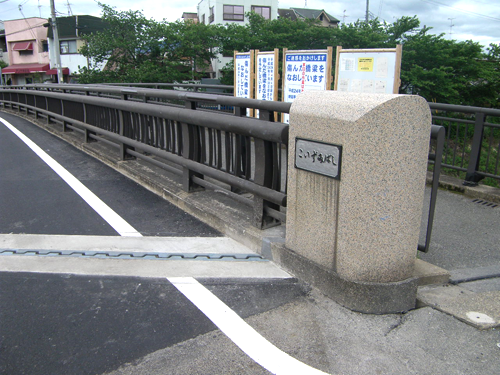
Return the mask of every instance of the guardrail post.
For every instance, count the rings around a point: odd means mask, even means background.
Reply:
[[[419,244],[417,248],[419,251],[427,253],[429,250],[432,232],[437,196],[439,189],[439,183],[445,139],[445,128],[441,126],[431,125],[431,140],[436,140],[435,153],[428,156],[429,160],[434,161],[434,164],[432,178],[431,194],[430,199],[426,233],[424,245]]]
[[[73,130],[71,129],[70,129],[66,126],[70,123],[69,122],[64,120],[62,123],[62,131],[64,132],[68,132]],[[64,102],[65,101],[61,100],[61,115],[66,117]]]
[[[124,161],[125,160],[134,160],[136,157],[127,153],[127,149],[129,149],[133,151],[135,151],[135,147],[130,147],[126,145],[122,142],[121,144],[120,142],[120,160]],[[119,135],[121,136],[125,136],[125,123],[122,109],[118,111],[119,129]]]
[[[477,173],[479,168],[481,149],[482,142],[484,130],[485,114],[481,112],[476,112],[475,117],[476,118],[474,128],[474,132],[469,161],[465,179],[462,185],[473,186],[477,186],[479,181],[480,181],[485,177]]]
[[[181,123],[182,135],[182,156],[191,160],[200,161],[200,145],[199,134],[195,126],[185,123]],[[182,184],[183,182],[183,191],[190,192],[203,190],[205,188],[193,182],[193,177],[204,178],[203,174],[196,173],[185,167],[183,167]],[[196,101],[186,101],[185,106],[187,109],[196,110]]]
[[[48,111],[48,99],[47,97],[44,98],[45,100],[44,99],[45,103],[45,107],[44,109]],[[47,124],[50,124],[50,116],[48,113],[47,116],[46,120]]]
[[[255,153],[255,175],[254,179],[255,183],[269,188],[273,188],[274,170],[274,161],[273,143],[259,139],[254,139]],[[258,197],[254,197],[254,225],[260,229],[265,229],[279,225],[280,221],[266,214],[267,208],[279,211],[280,207],[277,205]],[[273,121],[269,111],[265,111],[261,110],[258,117],[262,120]]]
[[[90,143],[95,141],[97,141],[90,137],[91,134],[96,134],[86,129],[84,129],[84,142],[86,143]],[[88,109],[86,104],[85,103],[83,107],[84,109],[84,118],[83,122],[87,124],[87,113]]]

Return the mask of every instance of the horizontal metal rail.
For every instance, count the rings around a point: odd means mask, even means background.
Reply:
[[[67,93],[101,97],[106,95],[112,98],[127,100],[139,99],[143,102],[152,102],[166,105],[173,104],[168,102],[163,102],[160,100],[167,100],[181,102],[195,102],[210,103],[214,105],[220,105],[243,108],[266,110],[285,113],[289,113],[291,103],[280,102],[241,98],[216,94],[199,93],[186,91],[164,90],[160,90],[144,88],[124,88],[101,85],[72,85],[44,84],[40,85],[10,86],[14,90],[31,90],[53,92]]]
[[[152,87],[156,89],[182,89],[195,92],[215,90],[220,91],[228,91],[228,95],[233,95],[234,86],[230,85],[224,85],[202,84],[195,84],[163,83],[109,83],[105,85],[116,86],[139,87]]]
[[[441,103],[429,103],[433,118],[433,124],[445,126],[446,134],[443,167],[465,176],[464,185],[475,185],[486,176],[500,181],[500,110],[496,109],[445,104]],[[148,84],[81,85],[64,85],[52,84],[19,86],[11,89],[23,89],[64,92],[89,96],[110,97],[135,102],[147,103],[166,106],[187,107],[201,111],[211,111],[236,113],[240,116],[245,116],[247,109],[252,109],[272,112],[276,114],[289,113],[291,104],[287,103],[238,98],[222,95],[206,94],[188,91],[171,90],[172,88],[180,88],[195,91],[206,89],[221,89],[230,90],[232,86],[180,84],[170,83]],[[153,86],[159,88],[166,88],[170,90],[150,89]],[[277,120],[280,115],[275,115]]]
[[[280,176],[286,175],[286,159],[281,159],[282,148],[286,149],[288,142],[288,125],[271,121],[275,110],[270,110],[269,103],[254,102],[255,107],[261,111],[261,119],[249,118],[238,114],[245,113],[240,109],[235,116],[217,112],[209,113],[193,109],[192,100],[214,100],[204,94],[172,93],[187,103],[185,107],[173,106],[162,106],[150,103],[100,97],[89,95],[76,95],[44,89],[0,89],[0,104],[32,114],[37,118],[44,118],[47,122],[60,124],[64,131],[75,130],[82,134],[86,142],[98,140],[118,149],[122,159],[139,158],[181,176],[183,187],[187,192],[204,188],[211,188],[220,191],[253,207],[256,226],[262,228],[278,224],[285,217],[281,212],[286,205],[286,187]],[[244,99],[223,97],[222,101],[245,106]],[[238,195],[237,190],[254,194],[251,199]],[[104,88],[109,92],[124,89]],[[278,105],[279,110],[288,109]],[[74,88],[65,85],[65,90]],[[145,98],[149,93],[143,92]]]
[[[38,95],[45,98],[50,98],[62,101],[67,101],[100,107],[113,109],[151,116],[158,117],[180,122],[185,122],[190,124],[204,126],[219,130],[238,133],[238,134],[247,136],[254,137],[273,142],[284,143],[288,143],[288,125],[283,123],[279,123],[264,121],[258,119],[234,116],[229,116],[222,114],[213,114],[209,117],[201,111],[195,111],[181,107],[165,107],[147,103],[128,102],[106,98],[100,98],[89,96],[69,96],[63,93],[49,92],[37,92],[37,94],[29,90],[17,90],[13,93],[8,91],[0,90],[2,94],[0,98],[6,101],[12,101],[13,103],[28,104],[27,101],[23,101],[22,96],[33,96]],[[18,100],[12,97],[18,95]],[[267,109],[263,106],[258,109]]]
[[[486,176],[500,181],[500,110],[496,109],[434,103],[429,104],[433,117],[433,124],[442,125],[446,130],[446,136],[444,148],[442,167],[465,173],[464,185],[476,186]]]

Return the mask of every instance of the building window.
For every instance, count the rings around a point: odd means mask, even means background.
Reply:
[[[252,6],[252,12],[254,12],[260,15],[264,18],[267,19],[271,19],[271,9],[270,7],[260,6]]]
[[[205,14],[203,14],[201,19],[201,23],[204,24],[205,24]]]
[[[66,41],[61,41],[60,44],[60,53],[63,54],[76,54],[77,52],[77,47],[76,40],[68,40]]]
[[[42,52],[49,52],[49,46],[47,41],[45,40],[43,41],[42,42]]]
[[[223,8],[223,20],[238,21],[244,21],[244,6],[234,5],[224,5]]]
[[[210,14],[209,12],[209,23],[210,25],[213,21],[214,23],[214,7],[210,7],[209,10]]]
[[[19,53],[20,56],[28,56],[33,55],[33,50],[20,50]]]

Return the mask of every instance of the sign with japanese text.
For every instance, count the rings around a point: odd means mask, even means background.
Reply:
[[[357,92],[383,94],[397,94],[399,90],[402,46],[398,44],[397,48],[391,49],[377,49],[343,50],[342,47],[337,47],[337,63],[335,71],[335,90],[349,92]]]
[[[340,180],[341,168],[342,146],[309,140],[296,138],[295,157],[295,167],[303,170]]]
[[[249,52],[243,53],[239,53],[235,50],[234,63],[234,86],[234,96],[242,98],[253,98],[254,64],[254,51],[252,50]],[[250,116],[251,114],[249,110],[247,110],[247,116]]]
[[[306,90],[330,90],[331,78],[330,73],[331,67],[332,50],[330,46],[328,50],[314,51],[284,51],[283,84],[283,101],[292,103],[297,95]],[[289,122],[289,116],[285,113],[284,122]]]
[[[270,52],[264,52],[256,51],[256,85],[255,89],[256,93],[255,98],[261,100],[265,100],[276,101],[278,97],[278,62],[279,58],[278,53],[278,48]],[[256,113],[256,117],[260,116],[257,109]]]

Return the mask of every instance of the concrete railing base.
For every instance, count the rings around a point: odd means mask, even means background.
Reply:
[[[334,301],[347,308],[357,312],[373,314],[400,313],[415,309],[418,283],[418,278],[414,277],[397,282],[383,283],[354,282],[343,279],[334,272],[327,270],[289,249],[283,243],[272,243],[271,248],[273,260],[286,270],[293,273],[298,278],[312,285]]]

